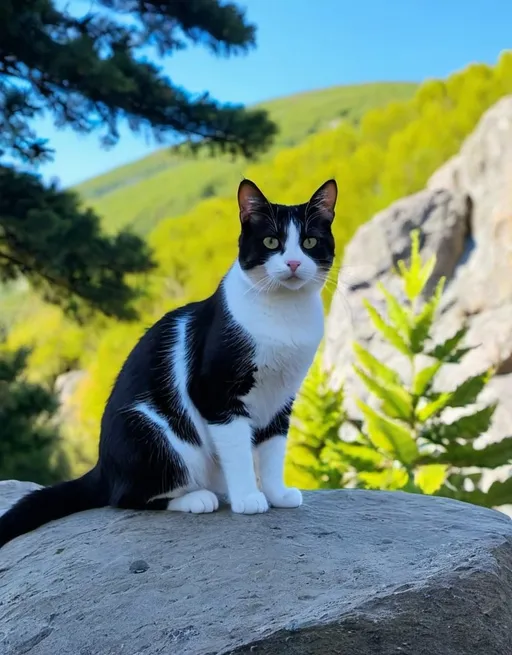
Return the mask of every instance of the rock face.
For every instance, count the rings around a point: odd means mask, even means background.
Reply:
[[[48,525],[7,544],[0,552],[0,651],[4,655],[160,655],[294,654],[301,655],[349,654],[366,655],[510,655],[512,651],[512,521],[502,513],[441,498],[387,492],[348,490],[308,492],[299,510],[276,510],[254,517],[235,515],[225,509],[210,515],[129,512],[110,509],[90,511]],[[4,507],[23,491],[23,484],[0,483]]]
[[[63,422],[72,420],[75,410],[72,403],[74,393],[77,387],[85,375],[85,372],[80,370],[72,370],[58,376],[55,382],[54,390],[58,397],[59,401],[59,412],[58,416],[59,420]]]
[[[345,380],[347,396],[355,392],[366,398],[365,389],[349,369],[353,361],[352,340],[356,340],[368,347],[375,356],[400,370],[407,376],[407,363],[375,333],[362,302],[364,297],[384,312],[384,302],[375,285],[380,281],[398,296],[400,287],[389,269],[400,259],[408,259],[410,252],[410,230],[420,228],[422,257],[436,253],[438,261],[427,291],[431,290],[442,274],[448,279],[441,305],[441,314],[435,337],[441,341],[454,333],[466,318],[470,326],[467,344],[481,346],[465,357],[462,365],[446,368],[440,382],[446,387],[453,387],[463,379],[496,364],[498,373],[481,400],[501,400],[490,431],[480,442],[496,441],[512,433],[512,248],[512,95],[502,99],[483,116],[473,134],[466,140],[460,152],[432,176],[425,190],[396,202],[360,228],[346,249],[338,287],[327,322],[325,357],[326,365],[334,370],[334,381]],[[511,469],[505,467],[486,476],[486,487],[494,479],[508,477]],[[349,406],[353,414],[358,413],[354,406]]]

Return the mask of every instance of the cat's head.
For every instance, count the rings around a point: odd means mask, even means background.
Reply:
[[[337,186],[334,180],[328,180],[303,204],[289,206],[269,202],[262,192],[252,181],[245,179],[240,184],[238,191],[238,202],[240,211],[241,231],[239,239],[239,261],[241,269],[250,282],[263,292],[284,288],[293,291],[304,288],[321,289],[333,263],[335,251],[335,243],[331,228],[334,217],[337,194]]]

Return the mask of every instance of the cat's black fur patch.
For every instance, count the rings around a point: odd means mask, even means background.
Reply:
[[[269,425],[264,428],[256,429],[253,436],[253,441],[255,445],[258,445],[269,439],[276,434],[287,434],[289,429],[290,420],[293,404],[291,401],[273,418]]]
[[[250,391],[253,380],[253,370],[250,363],[252,345],[232,323],[227,313],[222,289],[218,289],[214,294],[205,300],[168,313],[151,327],[129,355],[115,384],[105,410],[101,427],[100,462],[107,461],[109,470],[121,452],[125,468],[123,475],[115,478],[114,484],[108,484],[112,504],[129,508],[133,496],[147,499],[186,485],[188,480],[186,467],[180,456],[171,449],[162,432],[143,417],[129,409],[139,402],[147,402],[164,417],[172,430],[189,443],[199,445],[201,440],[188,415],[181,410],[181,403],[176,402],[176,382],[170,375],[170,353],[175,344],[178,325],[184,318],[188,318],[187,341],[189,352],[189,371],[188,392],[193,403],[207,423],[222,424],[237,416],[247,416],[246,410],[239,398]],[[111,476],[105,471],[104,477],[110,481]]]
[[[332,265],[335,253],[334,246],[334,238],[332,234],[329,218],[310,207],[308,212],[308,203],[290,206],[267,203],[262,203],[258,208],[253,219],[242,223],[242,229],[239,238],[239,259],[242,269],[247,270],[261,265],[276,252],[282,252],[286,241],[289,223],[294,223],[300,235],[301,244],[307,236],[317,238],[317,243],[313,248],[303,251],[323,269],[328,270]],[[279,241],[279,249],[271,250],[265,247],[263,240],[266,236],[276,237]]]

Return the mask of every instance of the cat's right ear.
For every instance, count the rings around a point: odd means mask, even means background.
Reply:
[[[240,220],[243,223],[250,219],[252,214],[259,211],[263,208],[268,207],[268,201],[264,195],[260,190],[255,183],[248,179],[244,179],[240,184],[238,190],[238,200]]]

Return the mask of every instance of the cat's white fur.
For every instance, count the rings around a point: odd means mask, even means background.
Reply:
[[[186,392],[187,367],[186,316],[179,325],[176,342],[170,357],[173,376],[177,383],[184,409],[193,422],[203,442],[202,448],[186,444],[173,433],[165,420],[146,404],[138,404],[137,409],[157,426],[172,448],[182,456],[189,470],[191,481],[188,487],[169,493],[169,510],[199,513],[215,511],[218,506],[217,494],[227,493],[233,512],[251,514],[267,511],[270,504],[276,507],[298,507],[302,501],[300,490],[286,487],[283,480],[283,468],[286,449],[286,435],[277,435],[253,449],[251,440],[253,428],[265,428],[280,409],[297,393],[312,362],[323,335],[324,317],[320,293],[322,282],[319,278],[316,263],[300,249],[298,230],[291,223],[284,253],[277,253],[268,259],[258,280],[244,272],[236,260],[223,281],[223,290],[227,308],[234,322],[251,337],[256,345],[255,362],[257,369],[255,385],[243,400],[250,418],[237,418],[226,425],[208,425],[202,418]],[[296,279],[290,278],[289,260],[300,261]],[[260,489],[257,482],[255,463],[259,474]]]

